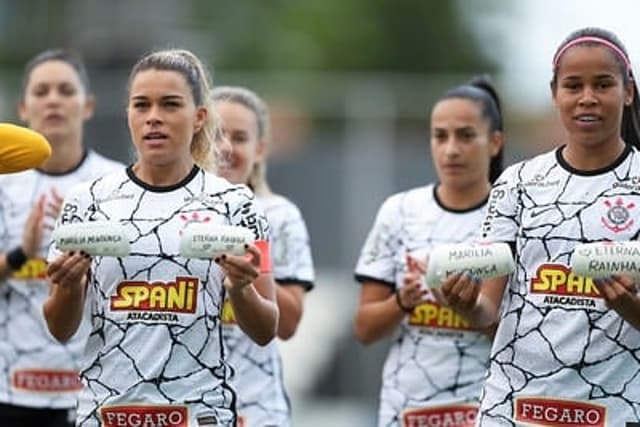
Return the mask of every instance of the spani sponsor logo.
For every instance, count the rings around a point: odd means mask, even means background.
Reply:
[[[223,325],[236,325],[236,319],[232,304],[230,302],[228,299],[225,299],[223,305],[221,316],[221,320]]]
[[[34,259],[29,259],[20,269],[13,272],[12,277],[14,279],[20,280],[39,279],[45,279],[46,277],[47,264],[45,260],[40,258]]]
[[[103,427],[188,427],[188,409],[184,406],[155,406],[132,405],[128,406],[118,406],[104,407],[100,408],[100,414]]]
[[[516,399],[515,404],[515,421],[525,423],[525,425],[542,426],[567,427],[605,427],[606,423],[606,407],[585,402],[580,401],[560,400],[548,398],[531,398],[521,397]]]
[[[450,308],[438,304],[434,302],[426,302],[415,307],[408,320],[408,325],[416,327],[423,327],[447,329],[466,330],[472,330],[470,323]]]
[[[474,427],[477,416],[478,406],[466,404],[464,405],[440,406],[436,407],[412,409],[403,411],[402,416],[402,427]]]
[[[531,292],[536,293],[551,294],[567,296],[575,296],[596,298],[600,298],[599,292],[591,278],[577,275],[572,272],[570,268],[562,264],[557,264],[547,263],[539,266],[537,270],[536,275],[531,281]]]
[[[111,296],[111,311],[138,311],[184,313],[194,313],[196,309],[198,285],[199,279],[191,277],[176,277],[175,282],[122,281],[117,287],[115,295]]]

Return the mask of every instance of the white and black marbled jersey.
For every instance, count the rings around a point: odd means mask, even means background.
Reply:
[[[93,257],[86,302],[90,307],[92,328],[85,354],[85,361],[81,374],[83,385],[79,400],[77,425],[84,427],[132,425],[147,419],[150,425],[164,425],[172,427],[226,426],[233,425],[235,394],[228,382],[229,368],[224,358],[221,331],[221,316],[224,297],[223,272],[213,260],[185,259],[178,254],[181,232],[192,223],[209,222],[247,227],[253,231],[257,240],[268,240],[268,224],[251,191],[245,186],[233,186],[223,179],[196,168],[181,182],[171,187],[153,187],[139,180],[130,169],[100,179],[76,189],[65,202],[60,222],[107,220],[117,222],[125,227],[131,246],[129,257]],[[55,247],[49,256],[56,256]]]
[[[230,303],[226,300],[223,318],[223,337],[228,350],[228,360],[234,371],[231,383],[237,393],[237,407],[242,426],[249,427],[288,426],[290,422],[290,413],[289,402],[283,382],[283,369],[277,341],[273,341],[266,346],[259,346],[244,333],[236,324]],[[257,201],[263,209],[269,223],[273,276],[278,284],[295,284],[311,290],[314,280],[314,270],[308,232],[303,218],[297,206],[287,199],[277,194],[265,197],[258,197]]]
[[[80,386],[78,372],[82,350],[88,334],[88,322],[84,322],[77,333],[64,345],[50,335],[42,314],[42,306],[50,291],[46,275],[46,257],[51,235],[50,229],[54,224],[46,219],[38,256],[28,260],[22,268],[0,282],[0,403],[19,406],[39,408],[73,408],[76,404],[76,396]],[[88,151],[77,167],[63,174],[51,174],[36,170],[29,170],[18,173],[0,176],[0,252],[6,252],[21,245],[26,222],[33,207],[42,195],[47,196],[45,203],[51,200],[52,189],[64,196],[69,189],[76,184],[89,181],[118,169],[124,170],[124,165],[104,157],[92,151]]]
[[[423,418],[446,425],[447,420],[463,417],[465,421],[475,419],[483,378],[486,372],[490,345],[490,339],[481,332],[472,328],[469,323],[451,309],[441,305],[428,293],[428,301],[420,305],[401,323],[384,366],[378,426],[384,427],[428,425],[420,423]],[[456,211],[445,208],[437,198],[434,184],[394,195],[387,199],[380,209],[364,245],[355,271],[357,280],[361,282],[371,281],[389,285],[395,292],[401,285],[406,269],[406,255],[419,259],[425,259],[433,248],[445,244],[478,240],[486,203],[464,211]]]
[[[636,240],[640,229],[640,156],[636,149],[628,147],[617,161],[606,169],[589,172],[575,170],[564,161],[561,148],[509,167],[496,182],[489,201],[487,219],[483,225],[484,235],[490,241],[514,242],[517,268],[506,287],[499,327],[493,345],[488,378],[484,389],[479,423],[482,427],[531,425],[556,426],[625,426],[626,422],[640,421],[640,333],[606,305],[591,279],[574,275],[569,267],[574,246],[583,242]]]

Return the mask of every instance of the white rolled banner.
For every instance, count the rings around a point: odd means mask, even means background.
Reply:
[[[636,278],[640,278],[640,242],[634,241],[603,241],[576,245],[574,249],[571,260],[571,268],[574,273],[578,275],[597,279],[611,276],[613,274],[619,274],[628,275]]]
[[[181,238],[179,251],[182,257],[189,258],[211,259],[223,254],[242,255],[246,253],[245,245],[254,243],[255,239],[254,234],[251,230],[245,227],[219,224],[201,223],[194,223],[186,227]]]
[[[429,260],[426,273],[425,281],[428,287],[434,289],[440,288],[445,278],[453,274],[465,272],[482,279],[488,279],[511,274],[515,269],[515,265],[509,245],[505,243],[466,243],[443,245],[435,248],[429,255]]]
[[[83,251],[92,256],[124,257],[128,255],[130,250],[130,243],[126,231],[123,226],[119,223],[111,221],[91,221],[85,222],[72,223],[61,225],[54,229],[52,236],[54,242],[57,248],[62,251]]]

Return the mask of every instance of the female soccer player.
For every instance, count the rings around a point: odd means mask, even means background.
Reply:
[[[165,50],[145,55],[133,68],[129,79],[128,123],[138,159],[131,167],[78,188],[66,199],[60,218],[61,224],[83,221],[107,220],[121,224],[129,236],[131,251],[127,258],[89,257],[82,253],[52,251],[48,272],[53,291],[44,308],[50,331],[57,339],[65,340],[75,332],[84,305],[90,305],[93,329],[86,348],[77,422],[79,426],[163,425],[172,426],[235,426],[235,394],[228,382],[229,371],[222,348],[221,323],[222,304],[226,293],[234,309],[238,324],[248,336],[261,345],[267,344],[276,334],[278,315],[271,275],[260,270],[261,253],[255,245],[247,245],[247,255],[224,254],[214,259],[186,259],[179,255],[180,234],[194,221],[248,227],[258,240],[267,240],[268,226],[263,214],[256,208],[253,194],[244,186],[236,186],[203,170],[213,165],[212,148],[216,131],[210,104],[210,86],[208,74],[200,60],[186,50]]]
[[[492,181],[498,176],[502,168],[503,126],[499,99],[494,89],[486,80],[479,79],[449,90],[434,105],[431,112],[431,151],[439,182],[393,195],[384,202],[366,241],[356,268],[356,278],[361,284],[360,302],[355,321],[355,334],[362,343],[371,343],[394,333],[393,344],[384,366],[378,424],[385,427],[398,426],[445,425],[455,419],[458,426],[472,426],[476,416],[482,381],[486,371],[491,340],[485,332],[439,301],[438,296],[425,289],[421,280],[424,258],[438,245],[477,239]]]
[[[82,349],[86,341],[89,325],[85,322],[79,332],[64,345],[53,339],[47,330],[42,314],[42,305],[49,293],[49,285],[46,279],[46,258],[52,228],[59,211],[63,196],[70,187],[124,167],[123,165],[108,159],[87,148],[83,141],[83,125],[94,112],[94,101],[85,67],[79,58],[73,54],[62,50],[47,50],[37,55],[27,63],[23,77],[22,95],[18,107],[19,116],[32,129],[45,137],[50,144],[51,156],[36,169],[0,176],[0,319],[0,426],[73,426],[73,413],[80,384],[78,374]],[[5,136],[17,135],[13,132]]]
[[[280,314],[278,336],[284,340],[292,337],[302,316],[304,294],[313,287],[314,273],[308,234],[304,220],[297,206],[283,196],[272,193],[266,179],[266,152],[269,139],[269,115],[265,103],[252,91],[239,87],[218,87],[211,93],[222,123],[223,135],[230,147],[221,158],[218,167],[218,173],[234,184],[247,184],[255,193],[258,201],[265,212],[270,228],[273,275],[277,283],[276,293]],[[238,394],[238,412],[245,427],[288,426],[290,421],[290,409],[282,378],[281,359],[275,342],[265,347],[258,347],[234,323],[232,309],[225,312],[226,327],[223,335],[229,350],[229,361],[235,372],[232,383]]]
[[[623,45],[612,32],[596,28],[585,28],[572,33],[559,47],[553,59],[552,97],[566,132],[566,142],[555,150],[511,166],[497,181],[492,191],[483,234],[487,240],[507,242],[513,245],[517,268],[512,277],[483,282],[481,287],[470,283],[467,277],[452,276],[442,288],[448,302],[479,324],[499,323],[491,354],[490,366],[481,404],[479,423],[483,427],[525,425],[570,426],[623,426],[628,422],[640,422],[640,364],[637,353],[640,346],[640,304],[635,283],[627,277],[615,275],[603,281],[577,276],[569,268],[574,247],[581,242],[637,240],[640,229],[637,211],[640,204],[639,103],[629,58]]]

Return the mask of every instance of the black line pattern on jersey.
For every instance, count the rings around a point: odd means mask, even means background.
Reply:
[[[409,408],[416,408],[449,401],[464,402],[478,402],[481,383],[488,365],[489,344],[487,338],[479,332],[422,327],[413,327],[403,322],[385,363],[379,426],[394,427],[401,425],[403,411]],[[401,194],[397,205],[390,215],[375,224],[363,249],[362,260],[374,267],[379,260],[393,260],[393,271],[388,272],[389,276],[378,279],[392,282],[401,287],[399,276],[405,269],[405,254],[450,243],[467,241],[479,235],[481,211],[452,214],[444,211],[434,203],[437,214],[437,218],[427,218],[427,212],[416,211],[415,195],[410,191]],[[425,353],[436,349],[449,354],[446,378],[443,374],[443,367],[430,366],[420,361],[425,358]],[[458,224],[443,225],[442,215],[456,215],[461,224],[471,225],[454,233],[451,228]],[[423,384],[421,393],[417,394],[407,387],[414,387],[417,382]],[[408,371],[413,381],[411,385],[403,383]],[[471,366],[477,367],[478,376],[473,376]],[[367,276],[376,277],[371,271],[366,271]],[[469,223],[474,217],[476,222],[476,227]]]
[[[506,324],[505,328],[516,331],[512,337],[501,346],[494,345],[491,356],[490,375],[500,376],[502,381],[506,378],[508,390],[499,394],[504,397],[483,405],[479,420],[480,426],[492,422],[515,427],[513,402],[516,396],[533,382],[552,380],[555,375],[569,370],[591,390],[583,399],[598,404],[600,400],[611,398],[619,399],[634,415],[636,420],[640,420],[640,397],[629,388],[640,385],[640,341],[631,346],[625,343],[625,333],[631,327],[613,310],[587,310],[581,307],[539,306],[527,298],[532,278],[523,258],[531,256],[529,251],[544,250],[544,256],[539,258],[538,265],[547,262],[569,265],[573,244],[599,241],[603,238],[591,238],[586,220],[587,211],[608,197],[626,197],[639,196],[637,191],[601,186],[599,191],[589,195],[590,201],[579,200],[571,191],[581,187],[574,183],[579,177],[570,173],[561,185],[558,196],[546,203],[540,203],[527,189],[526,181],[528,162],[518,165],[515,191],[518,210],[515,215],[490,208],[483,235],[487,237],[488,226],[495,218],[512,220],[519,225],[516,240],[517,284],[512,281],[507,285],[501,322]],[[547,319],[553,319],[557,313],[572,313],[575,319],[582,319],[588,326],[579,359],[573,363],[566,362],[545,329]],[[634,374],[622,380],[619,386],[598,383],[594,371],[607,369],[606,362],[623,355],[639,367]],[[516,347],[525,345],[522,341],[534,337],[538,343],[537,350],[541,357],[548,359],[547,370],[536,372],[527,370],[518,358]],[[608,172],[619,182],[630,180],[633,176],[632,166],[637,164],[637,152],[633,151],[627,165]],[[602,334],[617,347],[616,351],[595,359],[591,355],[602,341],[594,340],[596,334]],[[524,214],[534,212],[543,217],[557,212],[559,220],[537,223],[529,228],[523,225]],[[502,180],[494,186],[491,199],[505,197],[510,183]],[[544,177],[554,176],[554,170],[562,167],[556,163],[540,174]],[[536,325],[522,323],[523,315],[540,317]],[[566,250],[555,249],[556,242],[570,242]],[[574,234],[567,235],[561,231],[564,226]],[[569,225],[573,220],[577,223],[577,227]],[[636,230],[632,236],[638,236],[640,230]],[[484,401],[487,390],[483,390]],[[596,179],[607,180],[604,176]]]
[[[313,268],[310,255],[309,240],[307,235],[302,234],[306,229],[303,219],[297,212],[293,212],[285,205],[266,207],[265,214],[269,222],[272,240],[271,249],[274,274],[275,281],[287,279],[308,283],[312,281],[312,277],[305,277],[301,272],[311,272]]]
[[[15,398],[22,404],[21,400],[25,398],[25,393],[16,390],[12,384],[12,370],[20,363],[22,368],[40,368],[34,363],[42,363],[42,358],[38,355],[55,353],[57,363],[65,365],[59,369],[73,369],[77,364],[77,353],[74,349],[75,345],[70,343],[62,344],[49,340],[50,334],[42,320],[42,303],[49,294],[49,284],[45,279],[35,278],[13,279],[11,271],[7,278],[0,280],[0,342],[6,345],[0,356],[1,381],[0,388],[2,394],[6,393],[7,399],[3,404],[15,404]],[[0,190],[0,252],[5,253],[12,248],[12,240],[21,242],[26,221],[39,195],[54,186],[48,177],[37,172],[29,171],[24,173],[4,176]],[[73,401],[67,393],[34,393],[39,405],[47,406],[64,404],[71,406]],[[41,237],[38,259],[45,259],[51,232],[45,227]],[[19,188],[19,195],[10,189]],[[37,362],[28,359],[34,356]],[[24,367],[28,360],[29,366]],[[16,228],[16,222],[21,226]],[[46,216],[45,222],[50,219]]]
[[[250,425],[263,425],[259,422],[283,422],[289,418],[290,407],[282,376],[283,370],[277,347],[272,344],[267,347],[259,347],[234,324],[223,327],[225,345],[229,352],[229,362],[234,370],[234,376],[238,389],[238,413],[247,417]],[[302,220],[299,215],[290,215],[290,207],[286,205],[266,205],[265,214],[269,222],[271,241],[271,251],[274,275],[283,269],[297,279],[299,271],[312,268],[308,265],[311,260],[307,257],[308,251],[304,246],[308,246],[308,240],[294,231]],[[247,388],[247,393],[243,394],[243,388]],[[264,386],[259,388],[260,383]]]
[[[111,398],[144,387],[152,387],[156,396],[165,400],[157,404],[198,404],[208,408],[222,423],[227,416],[220,413],[219,408],[210,404],[208,396],[222,396],[223,407],[232,411],[235,403],[235,394],[228,384],[229,368],[222,359],[220,311],[223,298],[223,287],[212,278],[220,274],[212,260],[185,260],[167,250],[160,235],[162,228],[169,225],[176,216],[207,210],[236,224],[246,212],[253,213],[252,207],[253,195],[240,192],[241,186],[203,196],[212,203],[194,203],[194,198],[205,191],[205,179],[201,172],[198,191],[193,191],[194,182],[181,189],[185,195],[185,202],[174,209],[167,215],[147,216],[143,203],[150,194],[148,190],[134,190],[135,185],[127,178],[118,185],[116,191],[140,193],[128,217],[111,218],[106,203],[97,202],[101,182],[96,180],[90,188],[92,204],[88,207],[86,220],[118,220],[137,232],[131,239],[132,246],[151,238],[154,244],[146,243],[146,247],[157,247],[157,252],[132,251],[127,259],[118,258],[115,262],[96,256],[91,269],[98,273],[91,276],[90,291],[93,295],[92,308],[93,330],[89,339],[91,347],[98,349],[96,358],[81,373],[86,386],[94,396],[92,407],[84,418],[77,421],[80,426],[91,426],[100,423],[98,409]],[[172,324],[141,320],[129,321],[117,321],[108,317],[105,311],[109,305],[110,297],[105,291],[110,285],[101,281],[100,271],[116,268],[122,280],[152,280],[157,267],[167,268],[167,263],[173,264],[178,275],[199,276],[200,282],[198,304],[203,304],[205,313],[193,317],[188,323]],[[166,354],[158,350],[158,357],[167,357],[153,372],[145,372],[147,360],[140,360],[136,353],[136,344],[126,340],[132,334],[139,336],[164,334],[169,342]],[[127,383],[127,390],[118,390],[120,384],[111,386],[112,378],[104,378],[103,363],[115,363],[136,376]],[[227,197],[242,197],[242,211],[231,212]],[[257,230],[268,231],[265,219],[256,217],[252,219]],[[191,393],[198,385],[202,389],[198,396],[184,400],[184,393]],[[172,373],[178,365],[193,367],[187,372]],[[213,349],[209,344],[217,345],[216,354],[210,354]],[[175,274],[162,280],[173,280]],[[174,382],[184,382],[180,388]],[[100,400],[94,400],[98,396],[105,396]],[[204,268],[205,274],[199,273]],[[107,333],[111,342],[107,341]]]

